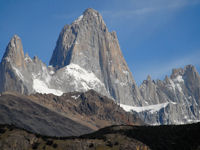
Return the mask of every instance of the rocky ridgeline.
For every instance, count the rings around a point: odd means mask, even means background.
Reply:
[[[28,96],[15,93],[8,92],[4,93],[0,96],[0,124],[11,124],[16,126],[39,134],[53,136],[75,136],[89,133],[93,131],[97,130],[106,126],[115,125],[119,125],[123,124],[128,125],[140,125],[144,122],[125,111],[120,107],[112,100],[105,97],[92,90],[89,91],[84,93],[79,92],[67,93],[60,96],[56,96],[52,94],[33,94]]]

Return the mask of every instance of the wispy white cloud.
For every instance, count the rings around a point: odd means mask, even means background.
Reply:
[[[114,10],[102,10],[101,12],[103,15],[104,16],[115,18],[120,18],[122,17],[129,18],[133,17],[138,16],[148,15],[153,13],[164,12],[169,11],[178,10],[187,6],[200,4],[200,0],[149,0],[151,1],[143,0],[139,0],[141,1],[136,0],[132,0],[131,3],[134,6],[131,8],[127,8],[120,10],[116,9],[118,10],[112,9]],[[134,7],[135,6],[137,7]]]

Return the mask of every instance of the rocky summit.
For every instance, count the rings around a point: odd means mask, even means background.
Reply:
[[[99,91],[102,93],[110,96],[114,98],[117,102],[131,105],[135,104],[139,104],[139,91],[137,87],[130,71],[125,61],[121,52],[116,33],[114,32],[109,32],[104,22],[102,16],[98,12],[93,9],[87,9],[81,16],[70,25],[65,26],[60,34],[57,44],[50,61],[50,65],[52,65],[56,68],[61,68],[67,65],[75,64],[88,71],[94,73],[95,77],[99,79],[102,84],[105,87],[106,91]]]
[[[139,87],[137,86],[120,49],[116,32],[109,32],[103,19],[99,12],[90,8],[84,11],[82,15],[69,25],[65,25],[60,34],[48,66],[41,61],[37,56],[30,58],[28,54],[24,54],[22,43],[21,39],[16,35],[11,39],[7,47],[4,55],[0,64],[0,92],[10,91],[28,95],[36,93],[47,94],[52,94],[59,96],[69,92],[85,92],[92,89],[97,92],[112,99],[127,111],[129,111],[141,118],[145,123],[152,124],[178,124],[195,122],[200,120],[200,77],[194,66],[189,65],[184,68],[174,69],[170,77],[166,77],[163,81],[159,80],[153,81],[149,75]]]

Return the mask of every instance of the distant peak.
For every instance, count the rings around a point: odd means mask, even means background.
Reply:
[[[83,13],[83,17],[84,16],[87,18],[94,18],[100,21],[104,20],[103,19],[100,13],[97,11],[91,8],[86,9]]]
[[[195,68],[194,66],[190,64],[191,65],[186,65],[184,68],[184,70],[193,70],[194,72]]]
[[[11,47],[16,47],[18,43],[19,45],[21,42],[21,40],[19,36],[15,34],[11,39],[9,43]]]
[[[172,69],[172,73],[170,77],[171,78],[173,79],[180,75],[182,76],[184,73],[184,69],[180,68],[174,68],[176,69]]]
[[[20,41],[20,38],[16,33],[12,38],[12,39],[16,39],[14,40],[19,39]]]
[[[99,14],[99,12],[92,8],[87,8],[84,12],[83,14],[89,13],[98,14]]]
[[[11,53],[13,52],[11,51],[18,51],[19,49],[18,50],[19,45],[21,48],[22,46],[21,40],[19,36],[15,34],[11,39],[7,46],[6,51],[4,55],[6,57]]]
[[[91,8],[89,8],[85,10],[82,15],[77,18],[72,24],[79,24],[82,20],[86,20],[92,22],[96,22],[93,20],[95,20],[100,23],[104,23],[103,19],[99,12]]]
[[[151,76],[149,74],[147,77],[147,81],[151,81]]]
[[[190,65],[188,65],[184,67],[184,73],[188,75],[189,74],[193,74],[194,76],[194,74],[198,75],[199,74],[195,67],[196,66]]]
[[[11,39],[8,45],[4,54],[3,59],[4,61],[11,62],[17,66],[24,66],[23,62],[24,58],[24,53],[22,44],[21,40],[19,36],[15,34]]]

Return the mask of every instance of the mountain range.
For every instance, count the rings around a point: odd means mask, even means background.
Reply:
[[[103,19],[99,12],[93,9],[89,8],[76,20],[69,25],[65,25],[60,34],[48,66],[41,61],[37,56],[30,58],[28,54],[24,54],[22,42],[19,36],[15,35],[10,41],[3,56],[0,66],[0,92],[17,92],[24,95],[29,95],[37,93],[46,94],[53,94],[59,97],[70,92],[85,92],[91,89],[111,99],[125,110],[131,112],[133,116],[140,117],[146,124],[179,124],[196,122],[200,120],[200,76],[194,66],[188,65],[183,68],[173,69],[171,76],[167,76],[163,81],[159,80],[153,81],[149,75],[138,88],[122,54],[117,37],[116,32],[109,32]],[[47,103],[43,105],[49,106]]]

